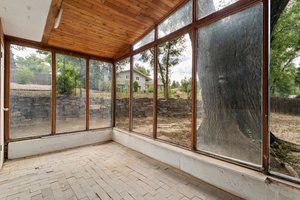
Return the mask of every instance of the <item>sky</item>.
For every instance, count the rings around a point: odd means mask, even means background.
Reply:
[[[12,51],[15,56],[23,57],[30,56],[28,55],[36,53],[36,50],[31,48],[26,47],[24,50],[20,51],[21,50],[16,50],[12,48]]]
[[[192,69],[192,49],[190,40],[188,34],[187,34],[184,36],[186,49],[183,51],[181,56],[180,59],[181,62],[177,65],[172,67],[171,70],[171,75],[170,79],[172,83],[173,81],[173,80],[181,82],[179,81],[183,80],[186,76],[187,78],[191,77]],[[153,72],[153,67],[150,66],[150,63],[146,63],[139,61],[138,60],[139,57],[137,56],[134,57],[136,63],[146,68],[146,69],[152,69],[152,70],[150,70],[151,74],[151,78],[153,79]]]
[[[292,61],[294,63],[296,68],[299,68],[300,66],[300,56],[296,58]]]

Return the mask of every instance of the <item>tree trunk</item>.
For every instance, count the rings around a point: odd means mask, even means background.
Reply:
[[[258,164],[261,162],[261,135],[262,131],[261,124],[261,94],[262,62],[262,22],[262,7],[255,7],[234,15],[199,30],[198,43],[201,47],[198,53],[197,61],[198,69],[197,71],[201,87],[203,112],[199,118],[202,118],[202,122],[198,130],[198,145],[200,149]],[[279,16],[283,10],[281,6],[273,5],[275,3],[283,3],[279,0],[274,0],[272,3],[272,8],[279,8],[278,12],[272,11],[272,15],[271,19],[276,19],[273,15]],[[212,9],[211,1],[204,2],[200,7]]]
[[[275,26],[277,22],[278,21],[281,14],[289,2],[291,0],[271,0],[271,33],[272,33]]]
[[[165,94],[165,98],[168,99],[169,99],[169,69],[170,65],[169,67],[170,63],[169,65],[170,59],[170,53],[171,45],[169,41],[166,45],[167,45],[167,49],[166,62],[166,67],[165,82],[165,88],[164,90]]]

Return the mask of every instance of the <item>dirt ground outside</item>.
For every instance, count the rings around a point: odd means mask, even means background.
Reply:
[[[290,176],[299,177],[300,175],[300,116],[283,114],[275,113],[271,113],[270,118],[270,131],[278,138],[284,141],[291,143],[292,148],[288,148],[284,145],[276,144],[271,145],[271,159],[271,170],[277,172],[285,174]]]

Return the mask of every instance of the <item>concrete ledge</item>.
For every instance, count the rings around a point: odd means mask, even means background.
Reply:
[[[8,159],[13,159],[25,157],[47,153],[70,148],[82,146],[96,143],[109,141],[112,140],[112,130],[110,127],[109,129],[97,130],[79,132],[75,133],[56,135],[52,136],[48,136],[37,139],[28,140],[12,142],[8,143]]]
[[[294,200],[300,198],[300,191],[299,186],[289,183],[282,184],[278,182],[269,181],[268,176],[258,172],[235,165],[212,158],[202,155],[151,139],[134,134],[118,129],[114,129],[113,134],[113,140],[127,147],[160,161],[175,167],[204,181],[233,194],[246,199],[261,200],[266,200],[270,199],[277,200]]]

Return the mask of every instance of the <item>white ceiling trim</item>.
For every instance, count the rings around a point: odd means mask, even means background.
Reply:
[[[0,0],[0,16],[3,24],[4,34],[17,37],[40,42],[42,41],[44,30],[46,24],[47,18],[51,3],[51,0]]]

